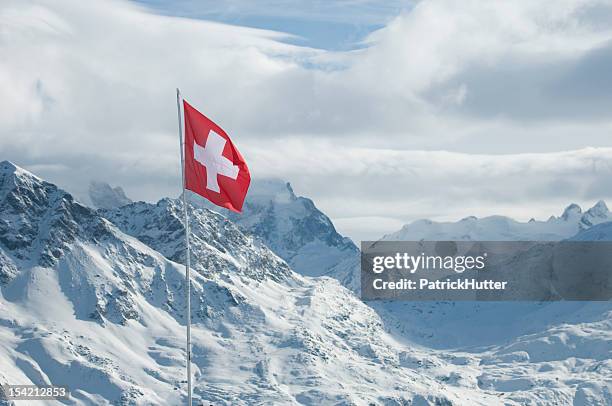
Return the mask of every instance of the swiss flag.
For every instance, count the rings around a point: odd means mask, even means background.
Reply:
[[[250,173],[244,159],[224,130],[183,100],[184,116],[184,154],[185,188],[196,193],[217,205],[237,212],[241,211],[250,183]]]

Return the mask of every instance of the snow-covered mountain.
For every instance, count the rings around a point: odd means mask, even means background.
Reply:
[[[552,216],[546,221],[531,220],[527,222],[520,222],[505,216],[492,216],[481,218],[470,216],[456,222],[437,222],[429,220],[418,220],[404,226],[401,230],[384,236],[383,240],[397,241],[428,240],[474,240],[487,241],[516,240],[553,241],[568,238],[596,224],[612,221],[612,214],[603,201],[599,201],[591,208],[584,212],[578,204],[570,204],[559,217]]]
[[[106,209],[110,209],[122,206],[133,202],[127,197],[123,189],[119,186],[113,187],[106,182],[96,181],[91,181],[88,190],[88,196],[93,206],[97,208]]]
[[[507,304],[500,306],[427,303],[372,303],[370,308],[332,278],[299,276],[261,240],[242,230],[225,217],[205,209],[191,208],[193,264],[192,284],[195,398],[205,404],[404,405],[520,405],[529,404],[596,405],[611,403],[611,316],[609,303]],[[95,211],[76,202],[68,193],[7,162],[1,162],[0,173],[0,383],[54,383],[71,387],[73,405],[113,404],[171,405],[184,403],[184,266],[184,236],[180,202],[166,198],[156,204],[134,203],[111,210]]]
[[[241,214],[231,212],[223,213],[240,227],[259,238],[296,271],[307,276],[318,276],[327,275],[339,280],[345,286],[357,292],[359,284],[359,275],[354,272],[359,266],[359,251],[355,244],[348,238],[340,235],[329,218],[316,207],[312,200],[301,196],[296,196],[290,184],[279,180],[270,179],[253,181]],[[208,202],[196,196],[191,196],[191,201],[198,206],[213,208]]]
[[[77,202],[67,193],[6,161],[0,164],[0,343],[0,383],[69,385],[72,395],[71,405],[172,405],[184,403],[184,294],[183,265],[183,229],[180,220],[181,203],[166,198],[157,204],[135,203],[108,214],[119,226]],[[432,352],[402,344],[386,332],[378,315],[331,278],[305,278],[293,272],[279,257],[218,214],[194,208],[192,215],[194,257],[193,288],[193,353],[196,401],[208,404],[308,404],[502,404],[497,395],[483,391],[473,384],[478,374]]]

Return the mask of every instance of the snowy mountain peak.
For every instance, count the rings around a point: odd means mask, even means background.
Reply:
[[[11,173],[15,171],[18,167],[13,163],[11,161],[5,160],[0,162],[0,173],[5,173],[9,172]]]
[[[606,204],[603,200],[599,200],[594,206],[587,210],[581,218],[580,225],[580,229],[584,230],[594,225],[612,220],[612,215],[609,210]]]
[[[101,219],[96,219],[93,211],[75,201],[71,195],[52,184],[9,162],[2,162],[0,174],[0,212],[3,216],[0,220],[0,249],[4,246],[10,251],[10,255],[0,252],[0,278],[6,280],[13,276],[21,260],[27,260],[42,266],[49,266],[56,264],[67,248],[76,239],[79,234],[98,235],[106,226]]]
[[[43,182],[40,178],[28,171],[11,162],[11,161],[7,160],[0,162],[0,190],[16,187],[17,183],[17,177],[22,182],[26,180],[30,180],[26,183],[37,182]]]
[[[561,217],[562,219],[567,221],[568,220],[578,215],[582,214],[582,210],[580,206],[574,203],[568,205],[564,211]]]
[[[26,177],[38,180],[38,181],[42,181],[42,179],[29,171],[19,166],[8,160],[0,161],[0,175],[7,174],[16,176],[21,177]]]
[[[272,200],[281,203],[285,202],[286,203],[296,200],[297,198],[290,183],[277,179],[265,179],[252,182],[248,194],[248,201],[253,202],[258,202],[263,203]]]
[[[96,181],[90,182],[88,191],[89,197],[92,203],[96,208],[105,209],[112,209],[132,203],[131,199],[127,197],[123,189],[119,186],[113,187],[106,182]]]
[[[606,204],[603,200],[599,200],[592,208],[588,209],[586,213],[588,213],[597,216],[606,215],[610,212]]]

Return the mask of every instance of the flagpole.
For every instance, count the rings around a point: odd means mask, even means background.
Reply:
[[[180,91],[177,87],[177,104],[178,114],[179,136],[179,140],[182,174],[182,199],[185,225],[186,255],[186,269],[185,273],[186,287],[186,343],[187,365],[188,405],[192,406],[192,384],[191,361],[191,307],[190,292],[191,288],[190,275],[190,261],[189,224],[186,201],[185,184],[185,176],[183,138],[183,133],[181,116],[180,95]]]

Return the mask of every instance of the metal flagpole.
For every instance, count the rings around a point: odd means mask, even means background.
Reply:
[[[179,135],[179,142],[181,159],[182,177],[183,186],[182,197],[185,226],[186,252],[186,271],[185,275],[186,283],[186,342],[187,364],[188,404],[188,406],[192,406],[192,385],[191,362],[191,313],[190,292],[191,288],[190,275],[190,251],[189,234],[190,234],[185,192],[185,169],[184,164],[182,119],[181,121],[180,91],[177,87],[177,105],[178,113]]]

